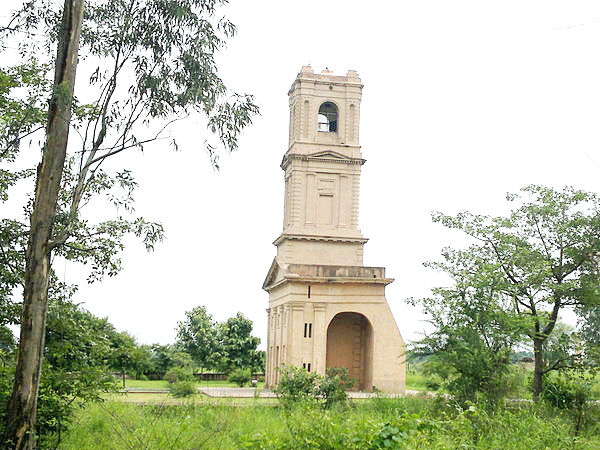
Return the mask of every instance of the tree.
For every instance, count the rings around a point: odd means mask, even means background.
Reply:
[[[503,297],[503,304],[510,305],[503,310],[518,315],[524,324],[523,332],[533,347],[534,359],[533,395],[537,400],[542,390],[544,374],[564,366],[568,361],[554,361],[546,359],[544,349],[564,309],[582,306],[597,302],[599,280],[598,264],[600,253],[600,201],[596,195],[568,187],[559,192],[542,186],[531,185],[522,189],[520,194],[508,194],[507,200],[516,205],[507,216],[493,217],[463,213],[453,216],[435,213],[433,219],[449,228],[458,229],[473,238],[477,243],[469,250],[482,256],[478,271],[492,271],[496,292]]]
[[[596,368],[600,367],[600,305],[596,303],[592,303],[578,307],[579,325],[579,334],[585,359],[588,364]]]
[[[150,348],[152,364],[156,374],[162,379],[169,369],[173,367],[192,367],[192,361],[191,357],[188,353],[180,351],[173,345],[152,344]]]
[[[220,354],[220,347],[215,323],[212,317],[207,311],[205,306],[198,306],[185,313],[186,317],[184,321],[178,323],[177,338],[178,345],[191,355],[193,359],[201,368],[206,369],[213,368]]]
[[[219,368],[227,373],[236,368],[247,368],[255,370],[261,366],[260,356],[257,351],[257,347],[260,342],[259,338],[252,336],[252,321],[244,317],[243,313],[239,312],[235,316],[220,324],[219,323],[218,331],[221,353],[221,358],[219,362]]]
[[[443,380],[446,388],[460,404],[465,405],[469,402],[482,402],[494,408],[507,392],[511,349],[522,340],[523,322],[513,309],[511,300],[505,296],[502,289],[503,279],[496,265],[490,263],[490,256],[487,249],[476,246],[463,251],[444,249],[442,262],[425,264],[445,273],[451,278],[451,286],[442,288],[433,288],[431,298],[409,299],[410,304],[421,305],[435,331],[414,344],[411,352],[413,357],[430,356],[427,366]]]
[[[216,323],[207,311],[205,306],[198,306],[186,312],[186,320],[178,323],[177,340],[177,345],[189,353],[197,364],[204,369],[216,369],[228,373],[236,368],[249,368],[253,370],[260,369],[262,365],[261,353],[257,349],[260,339],[251,335],[252,329],[252,321],[246,318],[239,312],[233,317],[222,323]]]
[[[41,163],[38,167],[34,202],[31,214],[30,229],[26,255],[26,267],[24,281],[24,295],[21,331],[13,392],[9,402],[7,436],[11,438],[16,449],[34,448],[35,444],[35,426],[39,385],[41,375],[48,300],[47,296],[50,274],[51,240],[66,153],[79,47],[79,40],[83,15],[83,0],[65,0],[58,43],[58,53],[56,58],[54,84],[47,117],[46,140]]]
[[[215,19],[215,11],[227,0],[102,0],[87,2],[84,22],[82,0],[66,0],[61,21],[54,2],[47,0],[32,0],[16,13],[5,31],[24,34],[30,39],[19,39],[21,53],[34,61],[53,41],[58,43],[58,57],[52,62],[56,75],[46,123],[46,142],[39,167],[29,229],[24,225],[18,232],[28,237],[28,249],[25,255],[23,325],[15,381],[10,407],[8,434],[18,448],[34,448],[36,401],[42,363],[42,353],[52,255],[59,255],[70,260],[92,263],[91,281],[120,271],[119,253],[123,234],[130,232],[142,237],[147,248],[151,249],[163,236],[163,227],[140,218],[131,220],[120,217],[93,224],[81,217],[81,208],[99,194],[104,195],[117,207],[131,213],[135,183],[130,170],[124,169],[111,176],[101,168],[106,159],[130,149],[142,149],[144,144],[161,138],[169,124],[195,111],[205,114],[208,126],[227,150],[237,148],[237,135],[257,111],[251,96],[234,94],[230,96],[217,71],[214,55],[235,32],[235,27],[227,19]],[[88,103],[72,103],[80,29],[82,46],[80,53],[98,66],[89,80],[97,95]],[[34,121],[16,122],[12,113],[2,114],[2,131],[8,133],[0,141],[8,144],[0,155],[14,155],[21,139],[35,130]],[[68,158],[66,150],[69,128],[75,128],[81,139],[81,147]],[[216,147],[208,142],[206,148],[213,164],[217,166]],[[143,135],[153,121],[160,121],[151,135]],[[51,40],[40,45],[34,36],[47,36]],[[113,188],[121,188],[124,196],[114,196]]]
[[[89,402],[101,401],[101,394],[115,389],[115,382],[109,370],[108,361],[112,352],[111,337],[116,332],[111,324],[105,319],[100,319],[71,301],[75,288],[53,281],[49,294],[49,304],[45,337],[43,377],[40,382],[37,416],[36,434],[41,448],[57,448],[62,433],[69,425],[76,409],[84,406]],[[0,403],[5,404],[10,393],[9,385],[14,381],[15,357],[13,353],[0,372]],[[5,424],[8,410],[3,407],[0,411],[0,423]],[[9,444],[3,440],[3,448]]]
[[[110,357],[109,364],[112,369],[121,373],[122,383],[122,387],[126,388],[126,374],[130,371],[135,370],[135,363],[133,357],[137,346],[135,338],[127,332],[116,332],[111,335],[111,347],[112,351]]]

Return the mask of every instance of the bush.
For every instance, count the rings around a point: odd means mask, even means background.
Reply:
[[[324,408],[329,408],[335,404],[345,402],[347,399],[346,389],[350,389],[354,383],[349,377],[347,368],[329,368],[325,377],[319,375],[315,373],[310,373],[302,368],[290,366],[281,366],[280,371],[281,377],[278,385],[274,390],[285,407],[301,401],[312,402],[320,402]]]
[[[581,371],[569,370],[562,370],[562,371],[545,376],[542,394],[542,398],[548,403],[556,408],[568,410],[573,415],[574,429],[575,434],[578,435],[582,428],[587,422],[586,418],[592,399],[592,386],[595,378],[590,374]]]
[[[354,380],[350,379],[347,368],[329,368],[325,377],[320,378],[320,382],[317,391],[317,396],[323,400],[323,405],[325,408],[329,408],[335,404],[345,403],[347,399],[347,390],[351,389],[354,384]]]
[[[164,379],[170,383],[174,383],[184,381],[191,381],[194,379],[191,370],[181,367],[173,367],[165,374]]]
[[[250,369],[245,369],[239,368],[233,370],[228,376],[228,380],[237,384],[241,387],[250,382],[252,378],[252,374]]]
[[[297,367],[284,365],[279,368],[280,379],[278,384],[274,391],[278,397],[284,404],[295,403],[303,400],[314,399],[316,395],[317,383],[319,376],[315,373],[308,373],[305,369]]]
[[[169,393],[174,397],[179,398],[188,397],[196,393],[196,388],[195,384],[191,381],[179,381],[169,384]]]
[[[541,397],[554,407],[562,409],[573,409],[579,405],[591,400],[591,390],[592,386],[590,380],[583,375],[564,371],[559,373],[553,373],[545,377],[544,382],[544,386]]]

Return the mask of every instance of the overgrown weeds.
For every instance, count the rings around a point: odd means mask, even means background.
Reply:
[[[328,409],[313,401],[300,401],[288,407],[267,406],[254,402],[241,406],[223,405],[191,402],[178,406],[139,406],[114,402],[91,406],[80,412],[77,422],[64,439],[62,450],[120,449],[159,449],[176,448],[181,450],[204,449],[261,449],[265,450],[358,449],[448,450],[453,449],[482,450],[595,450],[600,447],[599,418],[598,408],[590,412],[590,424],[575,437],[571,419],[566,413],[544,404],[522,403],[508,405],[492,411],[474,404],[464,408],[442,398],[392,398],[381,397],[335,405]]]

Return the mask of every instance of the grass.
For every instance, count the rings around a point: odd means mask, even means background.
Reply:
[[[165,380],[140,380],[126,379],[126,388],[164,389],[168,389],[168,382]],[[196,382],[198,387],[238,387],[238,385],[234,383],[224,380],[223,381],[217,380],[212,380],[208,381],[200,381]],[[258,383],[258,388],[260,389],[263,387],[264,383]]]
[[[425,391],[429,390],[426,385],[427,377],[419,373],[413,373],[406,373],[406,389],[409,390]]]
[[[162,389],[167,389],[169,383],[165,380],[139,380],[127,379],[125,383],[127,388],[133,387],[133,388]]]
[[[565,414],[536,405],[507,408],[493,414],[474,408],[464,411],[440,401],[420,398],[405,398],[397,399],[377,398],[353,403],[347,408],[327,410],[305,403],[287,410],[263,402],[264,399],[240,399],[216,402],[201,396],[174,405],[160,404],[141,406],[113,400],[100,404],[93,404],[80,411],[69,432],[65,433],[60,450],[114,450],[143,448],[150,449],[277,449],[375,449],[379,448],[447,450],[460,448],[474,450],[595,450],[600,448],[600,408],[590,412],[587,429],[578,437],[574,437],[571,417]]]
[[[195,395],[190,398],[175,398],[166,393],[115,393],[113,394],[106,394],[102,397],[109,402],[117,402],[134,404],[157,405],[185,405],[191,402],[199,404],[240,406],[255,405],[271,406],[277,404],[277,398],[213,398],[200,393]]]

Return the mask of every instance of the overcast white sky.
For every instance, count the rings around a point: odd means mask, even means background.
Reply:
[[[420,313],[405,303],[406,297],[423,296],[442,279],[421,264],[437,258],[443,246],[464,244],[462,236],[430,222],[430,211],[497,213],[506,212],[505,193],[534,182],[561,188],[566,184],[597,192],[600,178],[600,5],[597,1],[505,0],[322,1],[232,0],[225,11],[239,32],[219,58],[222,76],[235,91],[254,93],[262,113],[242,135],[239,151],[221,159],[221,172],[214,172],[199,145],[208,135],[193,119],[173,130],[183,148],[179,154],[158,146],[118,161],[134,171],[141,185],[136,198],[138,213],[165,224],[168,239],[149,254],[134,239],[128,240],[124,258],[125,269],[118,276],[87,286],[77,266],[60,264],[56,272],[69,283],[81,283],[78,297],[92,313],[108,317],[117,328],[129,331],[145,343],[174,341],[176,323],[192,307],[204,304],[217,320],[224,320],[240,310],[255,323],[255,333],[265,342],[267,295],[260,287],[277,249],[270,243],[281,233],[283,210],[283,174],[279,165],[288,141],[288,89],[302,65],[310,63],[316,72],[328,67],[339,75],[355,68],[364,83],[361,117],[361,146],[365,159],[361,183],[360,229],[370,239],[365,248],[365,266],[384,266],[395,282],[387,288],[387,298],[405,340],[415,339],[424,326]],[[21,3],[12,0],[0,5],[0,19],[5,21],[10,4]]]

